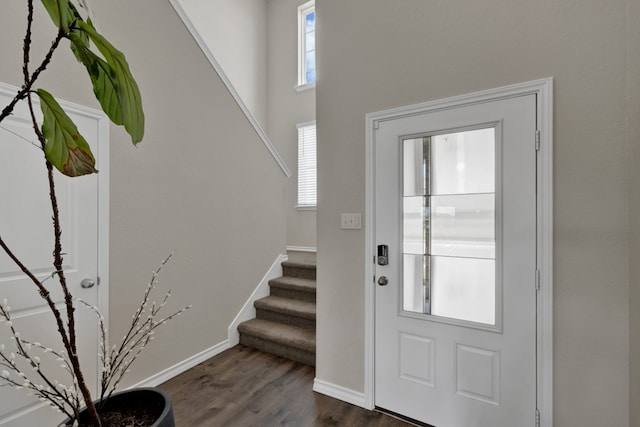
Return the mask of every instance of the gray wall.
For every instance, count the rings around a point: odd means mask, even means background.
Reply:
[[[628,108],[637,112],[637,53],[629,67],[627,61],[638,34],[635,22],[633,35],[627,35],[627,0],[528,0],[471,2],[459,0],[441,1],[403,0],[401,5],[385,0],[318,1],[318,60],[317,111],[319,147],[318,270],[318,379],[362,392],[364,383],[364,232],[339,230],[340,212],[365,212],[365,113],[551,76],[555,77],[554,260],[554,370],[554,426],[629,426],[629,198],[627,169],[628,143],[638,140],[637,114],[627,121]],[[632,341],[637,361],[638,321],[636,316]],[[636,99],[626,104],[628,85],[635,88]],[[637,398],[638,365],[634,362],[635,394]],[[638,303],[637,279],[633,296]]]
[[[122,336],[153,269],[171,252],[176,253],[161,278],[160,289],[173,288],[173,306],[193,304],[194,308],[161,332],[127,379],[126,385],[138,382],[226,339],[228,326],[278,254],[285,250],[285,177],[260,140],[170,5],[166,0],[100,0],[93,2],[102,32],[126,54],[141,88],[147,119],[147,131],[143,143],[134,149],[122,129],[111,128],[110,331],[113,337]],[[21,79],[20,63],[25,11],[24,1],[3,2],[0,18],[0,80],[17,85]],[[45,74],[42,84],[61,98],[96,107],[84,69],[64,49]],[[39,46],[40,51],[48,46],[55,33],[46,16],[39,20],[35,38],[44,40]]]
[[[142,378],[224,340],[228,326],[278,254],[284,252],[286,231],[284,209],[285,177],[260,140],[167,1],[147,0],[133,2],[124,0],[101,0],[99,13],[104,23],[103,28],[127,52],[145,95],[149,127],[144,146],[134,152],[117,138],[123,134],[114,134],[112,150],[111,247],[111,293],[112,313],[123,308],[125,314],[132,310],[131,286],[139,284],[148,274],[144,267],[150,266],[165,253],[173,251],[177,254],[162,282],[173,286],[176,302],[195,304],[192,311],[170,326],[165,339],[159,339],[133,377]],[[112,329],[121,331],[127,319],[111,316]],[[148,13],[153,19],[138,19]]]
[[[265,0],[181,0],[179,2],[211,51],[247,107],[264,130],[267,126],[267,90],[266,7]]]
[[[297,94],[294,88],[297,84],[297,40],[298,36],[297,21],[297,7],[305,2],[305,0],[267,0],[268,98],[268,134],[294,175],[288,180],[286,205],[287,217],[287,246],[316,247],[316,211],[301,211],[294,209],[297,202],[297,135],[296,124],[315,119],[315,88]]]
[[[640,174],[639,170],[640,60],[636,42],[640,37],[640,8],[636,0],[592,0],[483,2],[403,0],[401,9],[384,0],[321,0],[317,5],[319,17],[317,111],[320,141],[318,236],[318,378],[355,390],[363,390],[364,233],[338,230],[340,212],[364,212],[364,115],[368,112],[549,76],[555,76],[555,384],[555,426],[634,426],[640,424],[640,315],[630,307],[640,307]],[[95,4],[102,29],[129,57],[145,98],[149,131],[138,149],[131,148],[122,130],[112,128],[111,235],[111,331],[121,334],[151,271],[169,251],[177,254],[162,278],[162,287],[173,286],[175,305],[194,303],[195,309],[166,329],[128,379],[131,384],[225,339],[227,325],[284,244],[285,184],[279,171],[166,0],[100,0]],[[24,4],[15,0],[6,2],[0,15],[0,80],[19,85]],[[95,107],[83,70],[68,53],[57,56],[42,84],[68,100]],[[36,35],[54,35],[49,24]],[[631,394],[631,425],[628,418],[629,389]],[[253,258],[253,263],[240,265],[243,258]],[[39,43],[41,53],[49,42]]]
[[[630,225],[631,245],[630,258],[631,286],[629,302],[631,320],[630,325],[630,361],[631,377],[630,401],[631,405],[630,416],[630,426],[640,426],[640,309],[640,261],[640,198],[640,57],[640,51],[637,47],[640,39],[640,2],[630,0],[627,21],[629,26],[627,42],[629,47],[636,46],[628,50],[627,101],[628,110],[627,115],[628,130],[630,191]]]
[[[287,246],[316,247],[316,211],[296,211],[297,197],[297,139],[296,124],[315,119],[315,88],[297,94],[295,88],[297,81],[297,54],[298,48],[297,7],[306,0],[252,0],[248,1],[226,0],[179,0],[180,4],[200,34],[245,104],[268,135],[271,142],[293,173],[287,184],[286,210],[287,218]]]

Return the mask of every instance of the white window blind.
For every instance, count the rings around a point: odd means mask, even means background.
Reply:
[[[297,208],[301,209],[310,208],[315,208],[317,201],[317,168],[316,145],[316,126],[315,121],[300,124],[297,126],[298,130],[298,204]]]

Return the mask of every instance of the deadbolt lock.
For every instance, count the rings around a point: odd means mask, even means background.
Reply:
[[[388,246],[386,245],[378,245],[377,250],[377,261],[378,265],[383,266],[388,265]]]

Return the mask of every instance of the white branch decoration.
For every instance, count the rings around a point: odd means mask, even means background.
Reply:
[[[5,299],[0,302],[0,324],[9,330],[13,348],[9,350],[4,344],[0,344],[0,386],[11,386],[18,389],[25,389],[40,400],[46,402],[58,411],[72,418],[78,413],[85,402],[78,390],[78,383],[68,357],[65,351],[56,351],[37,342],[31,342],[23,339],[15,327],[11,317],[9,302]],[[158,283],[159,274],[172,255],[169,255],[153,273],[150,281],[146,288],[140,305],[133,316],[131,325],[120,343],[110,347],[107,341],[107,330],[104,322],[104,318],[96,307],[80,299],[76,300],[83,306],[93,311],[96,315],[100,332],[100,350],[98,354],[101,372],[100,401],[105,402],[110,397],[141,353],[152,340],[156,329],[170,320],[180,315],[193,306],[190,305],[163,317],[159,316],[161,311],[166,306],[172,292],[168,290],[159,306],[149,300]],[[71,386],[66,386],[57,379],[53,379],[40,362],[45,358],[51,358],[65,371]],[[25,372],[25,367],[31,368],[29,373]]]

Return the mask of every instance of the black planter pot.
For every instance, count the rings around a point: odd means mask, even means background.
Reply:
[[[175,424],[172,405],[170,397],[163,391],[157,388],[137,388],[114,393],[103,406],[101,412],[126,412],[131,409],[142,409],[150,412],[157,416],[156,420],[148,427],[175,427]],[[61,423],[58,427],[70,426],[74,420],[68,419]],[[87,411],[85,410],[80,413],[80,420]]]

